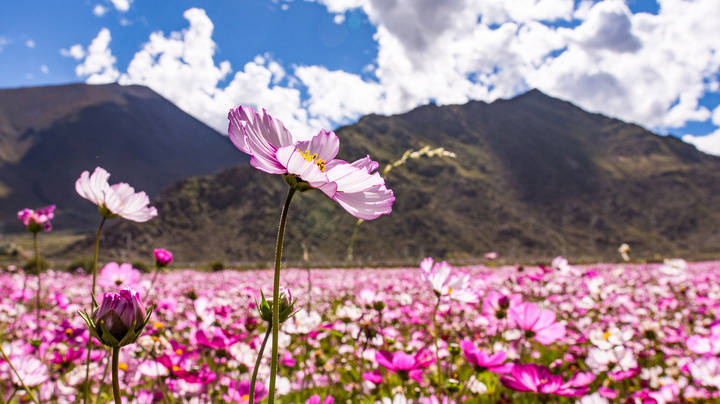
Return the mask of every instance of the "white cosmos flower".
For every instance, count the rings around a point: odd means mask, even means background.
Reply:
[[[135,192],[134,188],[126,183],[121,183],[109,185],[108,181],[110,174],[104,169],[97,166],[91,176],[88,171],[84,171],[75,183],[76,190],[79,195],[97,205],[100,212],[107,218],[121,217],[136,222],[145,222],[158,215],[155,207],[148,206],[149,198],[145,192]]]

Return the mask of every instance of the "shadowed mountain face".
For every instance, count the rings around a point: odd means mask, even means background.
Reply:
[[[148,88],[140,86],[98,85],[73,84],[60,86],[0,90],[0,229],[19,232],[23,228],[16,223],[15,212],[24,207],[34,207],[54,203],[58,208],[54,222],[57,229],[87,229],[97,225],[99,217],[94,207],[75,193],[74,182],[85,169],[91,171],[97,166],[102,166],[112,174],[110,183],[128,182],[138,190],[143,190],[153,196],[175,181],[195,175],[210,174],[246,161],[246,157],[235,149],[227,139],[180,109]]]
[[[488,251],[497,251],[509,261],[547,259],[559,254],[575,259],[617,259],[617,246],[626,241],[636,258],[675,255],[691,258],[717,257],[720,247],[720,159],[702,153],[675,138],[657,136],[637,126],[581,110],[570,104],[533,91],[515,98],[491,103],[473,102],[458,106],[423,106],[405,114],[388,117],[372,115],[337,131],[341,139],[341,157],[352,161],[367,154],[384,163],[396,160],[405,150],[438,145],[458,154],[456,159],[439,158],[410,160],[406,165],[393,169],[386,179],[397,198],[392,215],[361,224],[355,248],[355,264],[392,263],[417,263],[424,255],[470,262]],[[105,254],[149,256],[153,246],[171,249],[180,261],[204,263],[214,258],[236,263],[264,263],[272,261],[277,219],[287,190],[281,177],[264,174],[244,164],[212,176],[190,178],[170,186],[155,201],[161,216],[146,224],[114,223],[103,240]],[[305,250],[312,265],[342,262],[356,220],[318,191],[298,194],[291,208],[285,254],[289,262],[300,263]],[[78,254],[89,249],[89,244],[75,246],[68,254]]]

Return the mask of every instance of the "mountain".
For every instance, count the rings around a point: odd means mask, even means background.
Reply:
[[[336,131],[341,140],[341,157],[350,160],[369,154],[384,164],[398,159],[405,150],[438,145],[456,153],[457,158],[412,159],[389,173],[387,183],[397,194],[393,214],[360,225],[355,250],[355,265],[415,263],[429,255],[461,262],[477,261],[485,252],[496,251],[508,261],[546,260],[560,254],[575,260],[618,260],[617,247],[628,242],[633,258],[678,256],[697,258],[720,257],[720,159],[703,153],[675,138],[658,136],[638,126],[584,111],[573,105],[534,90],[511,99],[446,106],[427,105],[397,116],[370,115]],[[277,222],[287,189],[281,178],[241,165],[211,176],[189,178],[172,185],[155,200],[161,216],[146,224],[114,223],[103,240],[103,256],[134,255],[148,258],[153,246],[171,249],[180,261],[202,263],[215,259],[237,264],[262,265],[272,261]],[[312,265],[341,264],[356,220],[318,191],[297,195],[291,207],[284,257],[291,263],[302,263],[304,252]],[[70,251],[75,254],[90,250],[87,243]]]
[[[15,213],[23,207],[37,207],[52,203],[57,205],[55,224],[58,229],[87,229],[97,225],[98,215],[90,204],[74,193],[74,182],[82,171],[102,166],[112,174],[110,182],[127,182],[153,196],[174,182],[195,175],[210,174],[246,161],[246,157],[232,146],[228,139],[189,115],[147,87],[136,86],[72,84],[68,85],[0,90],[0,230],[21,231],[22,227],[16,222]]]

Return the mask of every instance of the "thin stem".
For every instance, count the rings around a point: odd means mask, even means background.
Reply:
[[[346,263],[348,264],[352,261],[353,257],[354,244],[358,233],[359,228],[363,221],[362,219],[358,219],[355,224],[354,228],[347,250]]]
[[[442,370],[439,358],[438,328],[437,323],[437,313],[440,303],[440,298],[438,295],[436,304],[433,310],[433,321],[434,335],[435,353],[437,369],[437,379],[439,387],[437,388],[442,389]]]
[[[153,276],[151,280],[151,284],[147,293],[147,296],[150,297],[152,292],[153,292],[153,288],[157,278],[158,273],[160,269],[160,267],[156,262],[155,270]]]
[[[40,304],[41,284],[41,280],[40,267],[38,247],[37,238],[37,232],[33,232],[33,240],[35,263],[35,267],[37,279],[36,304],[36,339],[40,339],[39,332],[40,334]]]
[[[94,317],[95,305],[95,293],[96,279],[98,259],[100,238],[103,227],[106,220],[105,215],[103,218],[98,228],[96,235],[94,249],[92,282],[91,299],[91,317]],[[91,354],[92,336],[89,336],[87,346],[87,351],[86,367],[84,387],[85,388],[84,395],[84,403],[89,404],[90,386],[89,376],[90,368],[90,360]]]
[[[119,359],[119,355],[120,347],[112,347],[112,376],[113,392],[114,400],[115,404],[122,404],[120,393],[119,380],[118,375]]]
[[[288,211],[293,196],[297,189],[291,186],[288,193],[283,209],[278,230],[278,234],[276,246],[273,289],[272,322],[272,349],[271,366],[269,388],[268,404],[274,404],[275,385],[278,363],[278,347],[279,325],[279,307],[280,303],[279,298],[280,269],[284,237]]]
[[[25,384],[20,375],[15,368],[11,361],[5,353],[0,343],[0,353],[5,361],[7,362],[12,371],[19,380],[22,387],[27,393],[31,399],[34,403],[39,404],[39,402],[32,392]]]
[[[311,269],[309,266],[306,268],[307,274],[307,283],[308,281],[307,297],[308,301],[307,302],[307,312],[310,313],[312,305],[312,284],[311,273]]]
[[[270,325],[266,332],[258,354],[255,365],[252,375],[251,380],[249,395],[249,404],[254,404],[255,387],[256,383],[257,375],[263,355],[266,344],[271,333],[272,326]]]

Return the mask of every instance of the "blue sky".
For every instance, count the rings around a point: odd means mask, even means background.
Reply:
[[[682,136],[707,152],[720,153],[720,42],[711,39],[720,37],[720,6],[716,0],[582,0],[401,0],[261,0],[209,1],[88,0],[76,1],[9,2],[0,14],[0,84],[1,88],[79,82],[99,83],[115,81],[147,85],[218,130],[222,130],[227,107],[242,103],[265,107],[295,131],[306,136],[320,128],[349,123],[368,113],[396,114],[431,101],[442,104],[510,97],[534,87],[591,110],[643,125],[655,131]]]

